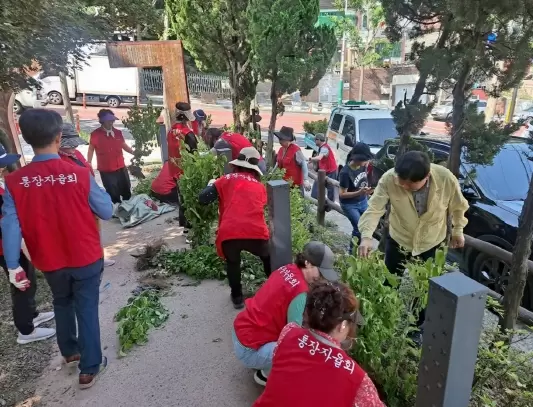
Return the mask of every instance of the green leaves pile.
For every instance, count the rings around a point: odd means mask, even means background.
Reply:
[[[142,345],[148,342],[148,333],[150,329],[160,327],[169,318],[169,311],[161,304],[159,294],[153,290],[147,290],[135,297],[130,298],[127,305],[119,310],[114,319],[118,322],[117,334],[119,338],[120,350],[120,356],[125,356],[127,352],[135,345]]]
[[[217,255],[214,245],[202,245],[190,250],[184,250],[172,252],[166,252],[161,255],[161,264],[167,271],[173,274],[184,273],[191,277],[199,280],[208,279],[222,279],[225,277],[224,264],[223,260]]]

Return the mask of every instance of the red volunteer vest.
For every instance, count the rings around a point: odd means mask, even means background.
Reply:
[[[170,157],[179,160],[181,157],[181,142],[185,137],[188,133],[192,131],[190,127],[186,124],[182,123],[175,123],[170,130],[167,135],[168,150],[168,154],[170,165],[169,167],[171,176],[179,179],[183,173],[182,169],[177,165],[170,161]]]
[[[294,264],[290,264],[275,270],[253,297],[246,300],[246,309],[238,314],[234,322],[234,327],[237,338],[243,346],[256,350],[267,343],[276,342],[283,328],[287,323],[287,315],[289,306],[293,299],[300,294],[308,291],[308,286],[300,269]]]
[[[90,190],[90,173],[88,169],[73,165],[60,159],[53,159],[39,162],[33,162],[6,176],[5,181],[16,206],[22,234],[34,265],[42,271],[48,272],[64,268],[84,267],[102,258],[102,250],[98,228],[88,202]]]
[[[94,176],[94,172],[91,166],[86,160],[83,156],[78,150],[74,150],[74,154],[76,158],[85,168],[89,169],[92,175]],[[80,164],[74,160],[71,156],[64,154],[63,155],[60,151],[60,158],[66,162],[79,166]]]
[[[163,166],[159,174],[153,181],[151,185],[151,190],[156,193],[160,195],[167,195],[177,186],[175,178],[171,175],[169,162],[167,161]]]
[[[270,235],[264,217],[264,208],[267,202],[267,196],[265,186],[250,175],[243,173],[232,173],[224,176],[216,180],[214,184],[217,190],[219,198],[219,223],[216,238],[217,251],[220,257],[224,257],[222,251],[221,245],[225,240],[244,239],[255,239],[268,240]]]
[[[121,131],[117,129],[113,129],[114,137],[108,136],[103,128],[98,128],[91,133],[91,145],[93,145],[96,153],[97,163],[97,169],[101,172],[113,172],[125,167],[124,156],[123,158],[122,148],[124,141],[124,139]]]
[[[253,145],[244,135],[237,133],[224,132],[220,138],[226,141],[230,146],[232,153],[232,160],[237,159],[239,155],[241,150],[248,147],[253,147]],[[262,156],[259,161],[265,161]]]
[[[300,149],[296,144],[291,143],[286,150],[283,147],[279,149],[277,156],[277,163],[279,168],[285,169],[285,174],[283,178],[285,181],[292,180],[294,185],[298,186],[302,185],[303,181],[302,169],[301,168],[296,161],[295,157]]]
[[[346,407],[353,407],[357,393],[365,376],[365,372],[342,350],[319,341],[308,329],[294,327],[290,330],[278,345],[273,361],[273,367],[269,375],[267,385],[264,391],[252,407],[321,407],[325,406]]]
[[[329,173],[337,171],[337,165],[334,153],[330,146],[326,143],[321,147],[323,147],[327,148],[329,152],[327,156],[323,158],[319,161],[319,169],[323,169],[328,173]]]

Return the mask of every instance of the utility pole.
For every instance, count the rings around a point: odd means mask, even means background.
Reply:
[[[340,75],[339,86],[338,105],[342,105],[343,96],[344,82],[343,78],[344,70],[345,55],[346,47],[346,30],[344,30],[342,40],[341,56]],[[347,13],[348,9],[348,0],[345,0],[344,3],[345,4],[344,11],[344,17],[346,18]]]
[[[505,119],[505,123],[508,124],[512,122],[515,110],[518,93],[520,85],[517,85],[513,90],[511,99],[507,110]]]

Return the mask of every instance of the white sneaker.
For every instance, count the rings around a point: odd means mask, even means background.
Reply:
[[[55,316],[54,312],[41,312],[37,317],[33,319],[33,323],[34,327],[38,327],[41,324],[49,321],[53,319]]]
[[[22,335],[20,332],[17,339],[17,344],[28,344],[34,342],[48,339],[54,336],[56,333],[55,329],[49,328],[36,328],[31,334],[27,335]]]
[[[104,267],[109,267],[113,266],[116,262],[115,260],[105,259],[104,260]]]

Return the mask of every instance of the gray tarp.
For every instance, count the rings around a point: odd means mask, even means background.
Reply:
[[[141,194],[134,196],[130,199],[121,203],[115,210],[115,216],[118,217],[123,227],[128,228],[133,227],[139,224],[153,219],[165,213],[176,210],[176,208],[170,205],[159,203],[145,194]]]

